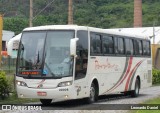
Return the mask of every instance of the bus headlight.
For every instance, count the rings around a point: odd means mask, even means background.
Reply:
[[[25,82],[21,81],[16,81],[16,84],[19,86],[23,86],[27,87],[27,84]]]
[[[58,87],[63,87],[72,85],[72,81],[65,81],[67,82],[62,82],[58,84]]]

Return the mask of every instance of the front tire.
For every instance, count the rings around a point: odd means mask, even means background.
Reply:
[[[52,101],[52,99],[40,99],[40,102],[44,105],[50,105]]]
[[[87,99],[87,103],[90,103],[88,104],[93,103],[96,101],[97,101],[98,95],[97,94],[96,87],[94,83],[92,83],[90,89],[90,95]]]
[[[140,83],[139,79],[136,79],[135,85],[135,89],[132,91],[131,92],[131,97],[137,97],[139,94],[140,87]]]

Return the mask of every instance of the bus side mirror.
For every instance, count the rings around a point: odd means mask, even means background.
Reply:
[[[76,49],[77,41],[80,39],[76,38],[74,38],[70,40],[70,55],[72,56],[76,56]]]

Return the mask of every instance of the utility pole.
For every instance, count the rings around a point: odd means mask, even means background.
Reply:
[[[32,27],[33,25],[32,21],[33,19],[33,0],[30,0],[30,13],[29,22],[29,26]]]
[[[153,44],[155,44],[155,20],[153,23]]]
[[[2,52],[2,36],[3,24],[3,15],[0,14],[0,53]],[[2,54],[0,54],[0,66],[1,67]]]
[[[72,4],[73,6],[73,2],[74,1],[70,0],[68,2],[68,24],[73,24],[73,9]]]

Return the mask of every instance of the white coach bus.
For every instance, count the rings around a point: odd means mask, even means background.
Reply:
[[[16,85],[17,89],[18,97],[23,98],[39,98],[42,104],[46,105],[52,102],[74,99],[86,98],[87,102],[91,103],[97,100],[99,95],[103,95],[117,93],[131,94],[132,97],[135,97],[139,95],[139,89],[141,88],[148,87],[152,85],[152,71],[151,52],[150,41],[144,38],[140,37],[132,36],[115,32],[110,32],[104,29],[89,27],[73,25],[51,25],[49,26],[44,26],[27,28],[23,30],[22,36],[20,42],[18,53],[16,71]]]

